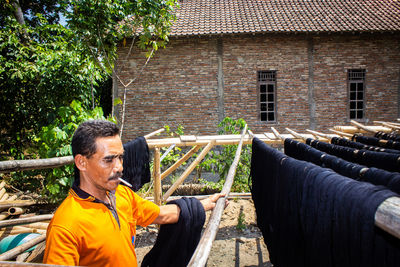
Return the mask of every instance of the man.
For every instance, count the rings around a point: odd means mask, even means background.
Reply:
[[[97,121],[93,120],[82,123],[75,132],[71,143],[75,166],[75,181],[67,197],[57,210],[47,230],[46,247],[44,258],[44,263],[66,265],[99,266],[136,266],[137,262],[134,247],[134,242],[136,231],[136,225],[147,226],[152,223],[157,224],[171,224],[179,221],[180,208],[176,205],[158,206],[151,202],[141,198],[129,188],[119,184],[119,179],[122,175],[122,163],[124,151],[119,134],[119,128],[113,123],[106,121]],[[224,195],[216,194],[201,202],[205,211],[213,209],[217,200]]]

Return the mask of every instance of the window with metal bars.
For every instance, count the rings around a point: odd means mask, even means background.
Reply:
[[[272,122],[276,122],[276,71],[258,71],[258,81],[259,107],[260,121]]]
[[[365,103],[365,69],[353,69],[348,71],[349,96],[349,115],[350,119],[364,119]]]

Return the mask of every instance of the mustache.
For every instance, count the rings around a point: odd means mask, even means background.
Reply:
[[[118,172],[116,173],[112,176],[107,179],[109,180],[113,180],[118,179],[122,177],[122,172]]]

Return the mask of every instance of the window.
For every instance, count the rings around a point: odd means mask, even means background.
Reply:
[[[348,71],[349,96],[349,111],[350,119],[364,119],[364,110],[365,104],[364,106],[365,84],[365,69],[354,69]]]
[[[259,100],[260,120],[268,122],[276,122],[276,71],[258,71],[258,84]]]

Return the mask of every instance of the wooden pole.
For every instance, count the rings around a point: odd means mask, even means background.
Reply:
[[[71,156],[66,156],[64,157],[60,157],[45,159],[23,160],[19,160],[1,161],[0,164],[0,173],[4,173],[8,172],[17,171],[37,169],[55,168],[58,167],[73,163],[73,157]]]
[[[204,146],[204,148],[200,154],[192,163],[183,173],[178,179],[169,189],[164,195],[163,197],[163,201],[166,201],[168,198],[176,189],[186,178],[193,170],[202,160],[213,146],[214,146],[215,142],[213,139],[205,148]]]
[[[306,129],[306,131],[318,136],[324,138],[322,139],[330,140],[332,137],[336,137],[328,134],[321,133],[313,130]]]
[[[11,207],[19,207],[30,206],[36,204],[36,201],[26,200],[15,200],[11,201],[5,201],[0,203],[0,210],[5,209],[7,209]]]
[[[387,232],[400,239],[400,197],[392,197],[385,200],[378,208],[375,214],[375,225]]]
[[[281,136],[279,132],[273,127],[271,127],[271,129],[275,136],[281,140],[283,141],[286,139],[282,136]]]
[[[32,252],[30,256],[27,258],[26,262],[42,262],[44,254],[45,248],[46,243],[44,241],[40,243],[39,243],[36,247]]]
[[[198,146],[195,146],[189,151],[180,159],[170,167],[164,172],[161,175],[161,179],[163,179],[173,172],[175,170],[180,166],[196,152],[199,150],[200,146],[196,145]]]
[[[155,148],[154,151],[154,166],[153,164],[154,171],[153,169],[154,176],[153,174],[154,182],[154,196],[155,204],[159,205],[160,207],[161,203],[161,193],[162,195],[161,188],[161,183],[160,164],[160,150],[159,148]]]
[[[11,215],[19,215],[24,213],[25,211],[25,209],[18,207],[12,207],[8,209],[8,214]]]
[[[343,132],[333,129],[329,129],[329,131],[331,131],[337,134],[342,137],[344,136],[345,137],[352,138],[353,135],[348,133]]]
[[[144,136],[145,139],[148,139],[164,131],[166,129],[162,128],[160,129],[155,131]]]
[[[366,131],[367,132],[376,134],[375,133],[379,131],[374,130],[369,127],[365,126],[358,122],[354,120],[350,120],[351,125],[352,124],[356,127],[360,129],[362,129]]]
[[[30,223],[42,221],[49,220],[53,217],[53,214],[48,214],[46,215],[40,215],[32,217],[17,219],[13,219],[0,221],[0,228],[6,227],[9,226],[21,225]]]
[[[288,128],[284,128],[295,137],[303,140],[304,140],[308,139],[306,138],[294,131]]]
[[[30,240],[25,243],[10,250],[0,255],[0,261],[10,260],[11,259],[15,257],[19,254],[34,246],[39,243],[44,241],[46,237],[46,235],[42,235]]]
[[[188,265],[192,267],[205,266],[214,240],[219,227],[220,222],[225,206],[226,197],[228,196],[233,182],[236,171],[237,166],[239,162],[242,148],[243,140],[245,134],[247,129],[247,125],[246,124],[242,132],[242,136],[236,151],[236,155],[227,175],[225,183],[221,192],[225,197],[220,198],[217,202],[215,208],[214,208],[210,217],[209,222],[192,257]]]

